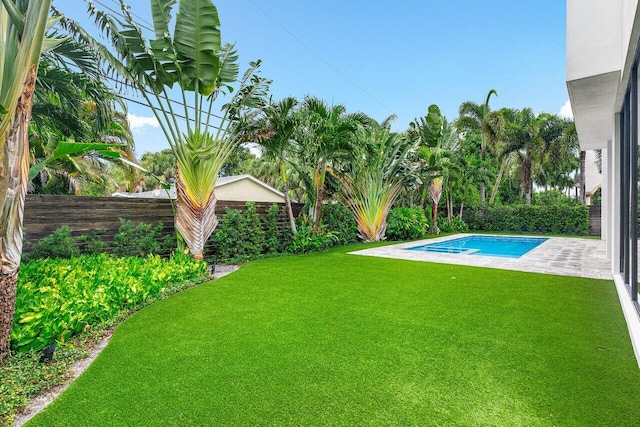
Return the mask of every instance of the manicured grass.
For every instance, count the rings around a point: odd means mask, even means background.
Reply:
[[[605,281],[346,255],[344,248],[320,254],[263,260],[247,264],[234,274],[181,293],[138,312],[118,328],[108,348],[62,396],[28,425],[44,426],[289,425],[637,425],[640,376],[612,281]]]

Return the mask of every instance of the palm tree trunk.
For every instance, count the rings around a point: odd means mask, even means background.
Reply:
[[[459,214],[459,218],[462,222],[463,218],[464,201],[464,198],[461,202],[461,204]]]
[[[531,168],[532,165],[530,152],[527,150],[524,161],[522,167],[522,171],[523,177],[522,181],[524,194],[525,194],[525,201],[527,205],[531,204],[532,189]]]
[[[489,204],[490,206],[494,203],[501,181],[503,175],[506,168],[507,160],[506,156],[502,161],[496,181],[492,190],[492,193],[490,197]]]
[[[319,161],[315,174],[316,188],[316,198],[313,211],[313,230],[318,230],[321,218],[322,203],[325,196],[325,191],[324,184],[326,173],[326,166],[323,161]]]
[[[219,223],[215,211],[215,207],[217,200],[213,190],[208,201],[203,206],[193,202],[186,192],[186,185],[183,181],[178,168],[176,183],[176,209],[175,226],[184,240],[192,256],[197,260],[203,260],[204,247],[208,239]]]
[[[283,191],[288,218],[289,218],[290,228],[294,236],[297,232],[294,215],[293,214],[292,207],[288,192],[288,183],[286,175],[285,164],[281,159],[280,163],[280,167],[281,177],[283,185]]]
[[[432,210],[433,234],[439,234],[440,230],[437,223],[438,217],[438,202],[434,201],[432,204]]]
[[[0,364],[2,364],[9,351],[9,341],[15,310],[17,280],[23,243],[23,224],[24,202],[28,183],[29,159],[28,126],[31,115],[33,93],[35,89],[35,84],[37,65],[33,65],[30,69],[23,92],[19,100],[12,125],[8,133],[6,141],[2,147],[0,163],[0,194],[2,198],[2,205],[0,213],[0,259],[1,263],[0,278]]]

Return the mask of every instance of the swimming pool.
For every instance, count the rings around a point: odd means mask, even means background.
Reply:
[[[527,237],[496,236],[480,235],[473,235],[440,242],[434,243],[408,248],[408,250],[441,253],[446,253],[472,255],[479,255],[518,258],[533,249],[547,240],[547,238]]]

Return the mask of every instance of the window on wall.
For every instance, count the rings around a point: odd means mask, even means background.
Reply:
[[[639,183],[638,146],[638,115],[640,110],[638,101],[638,58],[633,65],[623,107],[620,113],[620,202],[620,262],[619,269],[629,291],[631,299],[635,302],[636,308],[640,312],[640,307],[638,303],[638,187]]]

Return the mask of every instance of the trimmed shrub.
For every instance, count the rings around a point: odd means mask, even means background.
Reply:
[[[278,226],[278,214],[280,209],[279,205],[274,203],[269,209],[265,218],[264,216],[263,226],[265,234],[265,242],[264,247],[265,253],[270,254],[283,253],[288,251],[291,245],[292,235],[289,227],[282,227]]]
[[[159,254],[161,249],[160,238],[163,227],[162,223],[159,223],[155,226],[145,223],[141,223],[136,226],[132,221],[120,219],[121,224],[119,229],[114,238],[111,252],[115,255],[120,257],[139,256],[145,256],[149,254]]]
[[[54,341],[64,341],[74,334],[84,331],[92,326],[112,319],[122,312],[134,309],[149,299],[169,292],[188,281],[200,280],[207,277],[208,271],[205,263],[197,261],[186,255],[178,255],[170,259],[162,259],[158,256],[115,258],[105,254],[95,255],[85,255],[68,259],[33,260],[21,266],[17,289],[15,317],[11,340],[12,348],[19,351],[39,350]]]
[[[468,232],[469,228],[467,224],[456,216],[453,216],[450,221],[447,217],[443,216],[438,218],[438,224],[440,231],[445,233],[452,232]]]
[[[77,245],[77,240],[72,236],[70,228],[64,225],[39,241],[22,254],[22,261],[26,262],[32,259],[53,258],[62,258],[67,259],[81,254]]]
[[[387,217],[387,226],[386,235],[389,240],[414,240],[423,237],[427,231],[427,219],[424,210],[418,207],[415,208],[402,207],[391,209]]]
[[[589,206],[581,205],[572,206],[564,205],[543,206],[527,205],[518,206],[490,207],[470,207],[465,209],[463,217],[470,229],[476,231],[512,232],[519,233],[538,233],[555,234],[584,235],[588,234],[589,216]]]
[[[358,242],[357,235],[358,231],[356,222],[352,212],[345,206],[341,204],[327,204],[322,206],[322,223],[328,232],[330,232],[335,236],[332,241],[332,245],[337,246],[342,246]]]

